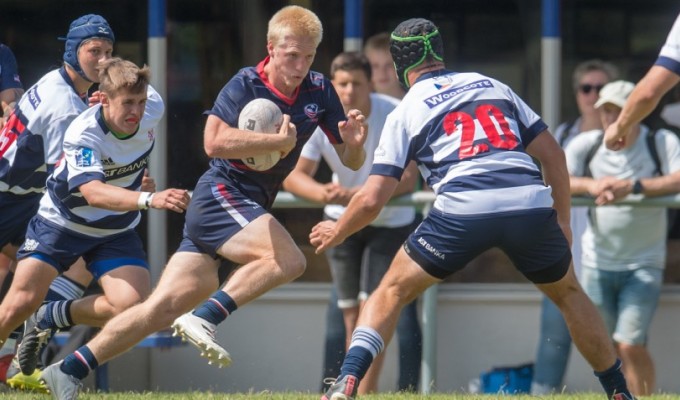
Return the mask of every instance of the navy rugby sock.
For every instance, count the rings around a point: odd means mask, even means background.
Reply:
[[[82,346],[73,353],[68,355],[64,360],[60,368],[61,371],[67,374],[75,377],[81,380],[88,376],[89,372],[97,368],[99,364],[93,354],[87,346]]]
[[[64,300],[60,301],[54,301],[46,304],[47,309],[44,318],[38,322],[38,326],[40,329],[55,328],[64,328],[74,325],[70,310],[70,306],[74,300]]]
[[[46,302],[62,300],[67,300],[78,299],[82,297],[86,288],[74,281],[64,276],[58,276],[51,284],[47,295],[45,299]]]
[[[206,320],[216,325],[223,321],[238,308],[234,300],[227,294],[220,290],[216,292],[207,300],[201,305],[194,310],[193,314]]]
[[[615,394],[620,393],[624,394],[633,400],[633,397],[628,388],[624,376],[621,370],[622,363],[618,358],[614,365],[605,371],[600,372],[594,371],[595,376],[597,376],[609,399],[611,399]]]
[[[360,381],[364,377],[373,360],[384,348],[384,341],[378,332],[371,328],[367,327],[357,327],[353,333],[351,343],[341,369],[340,379],[348,374],[357,377]]]

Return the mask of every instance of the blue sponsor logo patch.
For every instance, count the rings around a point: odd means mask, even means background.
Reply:
[[[75,157],[77,167],[88,167],[93,165],[93,159],[94,161],[93,153],[92,149],[82,147],[77,150]]]
[[[41,99],[37,91],[37,87],[32,87],[26,94],[28,97],[29,102],[33,108],[33,109],[37,109],[37,108],[41,102]]]
[[[433,108],[437,106],[447,100],[462,93],[472,90],[477,90],[481,89],[492,88],[493,86],[490,80],[486,79],[481,80],[469,83],[463,86],[455,87],[451,88],[436,95],[431,96],[425,99],[424,101],[429,108]]]

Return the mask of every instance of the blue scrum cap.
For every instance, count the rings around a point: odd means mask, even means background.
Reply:
[[[107,21],[101,16],[94,14],[88,14],[78,18],[71,23],[66,37],[59,38],[66,41],[63,60],[84,78],[89,81],[79,64],[77,55],[80,45],[86,40],[95,38],[106,39],[114,43],[115,39],[113,32]]]
[[[409,71],[420,65],[429,58],[439,61],[443,61],[444,55],[442,38],[438,29],[431,21],[421,18],[412,18],[399,24],[391,34],[390,49],[400,83],[406,89],[410,87],[407,76]]]

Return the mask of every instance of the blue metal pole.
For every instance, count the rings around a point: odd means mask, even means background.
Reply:
[[[344,51],[361,51],[362,47],[363,29],[363,0],[345,0],[344,5],[345,16],[344,21],[345,38],[344,41]]]
[[[560,12],[560,0],[542,0],[542,38],[541,42],[542,68],[542,83],[541,87],[542,103],[542,117],[553,132],[560,120],[561,89],[561,45]]]

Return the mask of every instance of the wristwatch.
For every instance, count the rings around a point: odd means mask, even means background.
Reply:
[[[635,194],[642,194],[644,189],[643,184],[642,186],[641,180],[637,179],[634,182],[632,189],[632,193]]]

